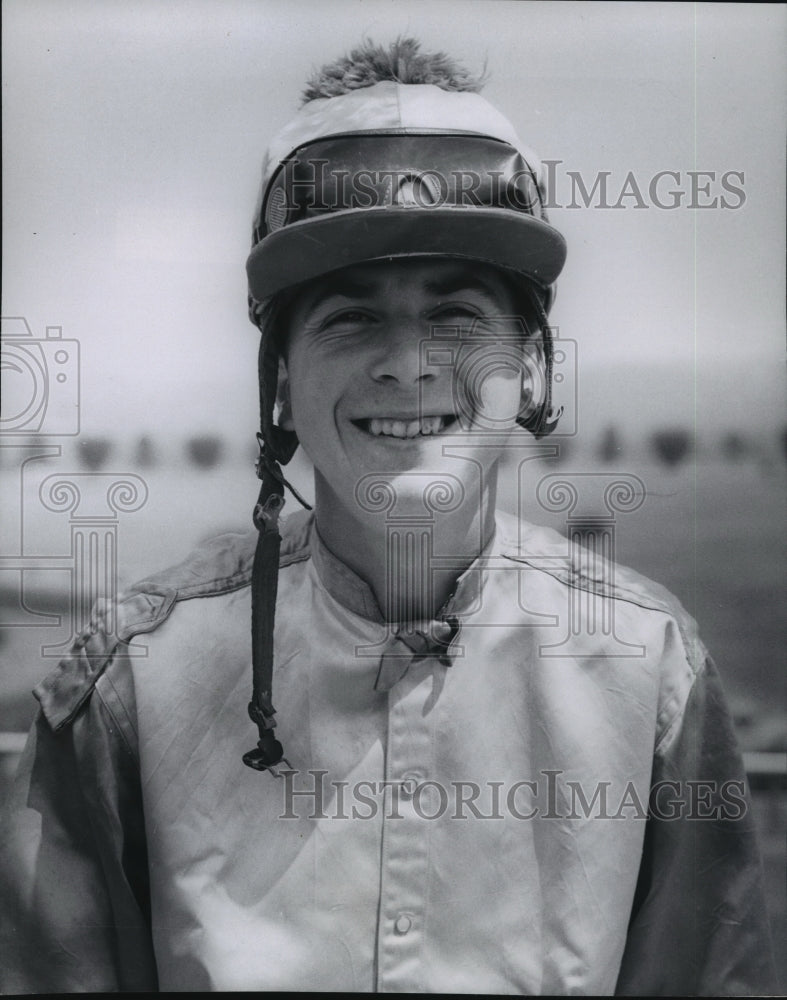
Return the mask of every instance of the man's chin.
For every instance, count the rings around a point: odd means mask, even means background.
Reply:
[[[431,521],[437,516],[451,514],[468,505],[477,509],[482,499],[482,484],[488,482],[477,463],[442,455],[430,462],[412,463],[406,467],[379,467],[374,471],[365,472],[358,477],[354,493],[355,504],[368,515],[382,515],[392,522],[415,523],[422,520]]]

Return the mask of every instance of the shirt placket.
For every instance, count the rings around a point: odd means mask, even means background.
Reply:
[[[423,710],[433,691],[435,659],[428,658],[412,666],[409,672],[389,693],[386,775],[387,790],[383,820],[380,905],[378,919],[377,990],[383,992],[411,992],[424,990],[423,962],[428,913],[430,821],[427,817],[435,811],[427,793],[433,792],[434,758],[434,711]]]

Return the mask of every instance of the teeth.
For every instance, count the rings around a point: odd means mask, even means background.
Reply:
[[[438,434],[446,424],[445,418],[441,416],[432,416],[419,419],[414,419],[410,421],[376,418],[371,418],[368,423],[369,433],[376,436],[383,435],[401,438],[413,438],[418,436]]]
[[[421,433],[426,434],[435,434],[441,431],[445,422],[443,417],[439,416],[431,416],[421,421]]]

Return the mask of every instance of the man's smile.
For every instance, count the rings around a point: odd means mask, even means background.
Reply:
[[[364,418],[352,420],[354,425],[369,435],[377,437],[390,437],[402,439],[412,439],[431,436],[439,434],[454,424],[457,418],[454,414],[441,414],[437,415],[418,417],[407,417],[393,416]]]

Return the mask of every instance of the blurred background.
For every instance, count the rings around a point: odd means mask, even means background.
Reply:
[[[558,395],[567,417],[544,455],[520,466],[528,438],[503,469],[500,505],[565,530],[565,515],[541,509],[535,493],[543,476],[593,471],[638,475],[648,491],[640,509],[615,520],[618,558],[669,587],[693,615],[722,672],[755,791],[777,940],[785,938],[784,496],[787,467],[784,348],[785,7],[781,5],[338,0],[289,4],[281,0],[127,0],[5,0],[3,7],[3,415],[0,427],[0,622],[0,765],[6,782],[35,706],[29,691],[55,664],[83,613],[78,594],[113,589],[183,557],[197,541],[221,530],[249,527],[255,488],[256,339],[246,316],[245,262],[263,149],[272,132],[292,117],[308,72],[367,36],[383,43],[408,33],[490,75],[484,94],[513,120],[523,141],[549,162],[551,219],[568,239],[569,256],[551,318],[566,349]],[[299,454],[291,477],[309,493],[309,466]],[[107,561],[114,567],[112,580],[96,581]]]

